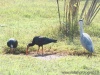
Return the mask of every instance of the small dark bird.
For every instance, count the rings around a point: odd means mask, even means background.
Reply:
[[[7,46],[10,47],[10,50],[12,54],[14,50],[18,45],[18,41],[12,38],[10,38],[7,42]]]
[[[26,54],[28,54],[28,50],[30,46],[38,45],[38,48],[37,55],[41,46],[42,48],[42,56],[43,54],[43,45],[48,44],[53,42],[56,43],[58,41],[56,40],[45,37],[39,36],[37,36],[33,38],[32,43],[30,43],[27,45]]]

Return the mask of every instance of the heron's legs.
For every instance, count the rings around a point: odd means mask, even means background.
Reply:
[[[88,57],[92,57],[92,53],[89,53]]]

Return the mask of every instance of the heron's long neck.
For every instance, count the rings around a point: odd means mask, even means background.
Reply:
[[[80,23],[80,34],[81,36],[84,31],[83,30],[83,23]]]

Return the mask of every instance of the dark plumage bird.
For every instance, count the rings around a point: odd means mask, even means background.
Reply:
[[[28,50],[30,46],[38,45],[38,49],[37,54],[39,51],[40,47],[42,47],[42,56],[43,54],[43,45],[48,44],[53,42],[56,43],[58,41],[56,40],[45,37],[39,36],[37,36],[33,38],[32,43],[30,43],[27,45],[26,54],[28,54]]]
[[[12,38],[10,38],[7,42],[7,46],[10,47],[10,50],[12,54],[14,50],[18,45],[18,41]]]

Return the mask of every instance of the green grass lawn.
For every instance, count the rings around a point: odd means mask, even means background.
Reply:
[[[0,55],[1,59],[0,57],[0,74],[3,75],[99,75],[100,73],[100,57],[96,57],[88,58],[85,56],[67,56],[55,59],[48,60],[38,59],[38,57],[36,58],[31,56],[21,55]]]
[[[18,46],[17,50],[25,52],[27,44],[32,40],[34,36],[36,36],[40,35],[45,36],[59,40],[58,41],[58,42],[54,44],[49,44],[44,46],[45,51],[46,50],[50,50],[48,49],[51,48],[51,50],[61,51],[74,52],[83,52],[84,50],[87,52],[81,45],[80,43],[79,36],[77,37],[75,37],[74,42],[72,42],[70,43],[67,37],[63,37],[62,34],[58,35],[58,31],[57,30],[59,26],[59,21],[57,7],[56,0],[0,0],[0,53],[1,51],[0,58],[0,75],[99,75],[100,73],[100,25],[99,27],[100,21],[100,11],[97,15],[90,26],[84,26],[84,30],[90,35],[93,41],[95,50],[94,56],[90,58],[87,58],[87,55],[82,56],[78,56],[77,53],[75,56],[73,55],[64,56],[60,58],[49,60],[38,59],[38,56],[37,58],[32,56],[20,55],[5,54],[3,55],[2,51],[6,50],[10,50],[9,49],[6,44],[7,40],[12,37],[18,40],[19,43]],[[63,0],[60,0],[60,4],[61,16],[63,13]],[[84,1],[81,1],[79,11],[80,9],[79,15],[81,11]],[[39,47],[35,46],[29,49],[32,50],[37,50],[38,48]]]

